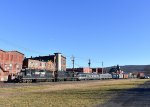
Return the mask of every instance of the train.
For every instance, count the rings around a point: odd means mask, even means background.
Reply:
[[[9,82],[21,83],[25,83],[42,82],[49,82],[66,81],[74,81],[91,80],[96,80],[113,79],[126,79],[128,78],[127,74],[111,74],[107,73],[103,74],[91,73],[84,73],[69,71],[59,71],[51,72],[47,70],[28,69],[22,69],[21,72],[20,72],[16,75],[14,75],[16,76],[12,78],[14,79],[8,79]]]
[[[145,77],[145,74],[141,72],[139,74],[138,72],[137,78],[142,79],[146,78]]]
[[[99,80],[108,79],[112,79],[112,75],[110,74],[103,74],[89,73],[79,73],[76,77],[78,81],[85,80]]]

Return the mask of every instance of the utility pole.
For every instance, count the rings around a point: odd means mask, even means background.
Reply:
[[[72,56],[72,60],[73,68],[73,73],[74,71],[74,70],[75,58],[76,57]]]
[[[103,70],[103,60],[102,63],[102,75],[104,71]]]
[[[89,63],[88,64],[90,69],[91,65],[91,60],[89,58]]]
[[[90,58],[88,63],[89,67],[89,73],[90,71],[91,65],[91,61]]]

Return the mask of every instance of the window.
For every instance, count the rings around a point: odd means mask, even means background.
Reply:
[[[6,55],[5,59],[8,60],[9,60],[9,54],[6,54]]]
[[[11,55],[10,58],[11,61],[13,61],[13,55]]]
[[[11,63],[9,69],[12,70],[12,65]]]
[[[1,55],[1,60],[3,60],[3,52]]]
[[[1,61],[1,56],[2,54],[0,52],[0,59]]]
[[[20,65],[16,65],[16,69],[19,70],[20,69]]]

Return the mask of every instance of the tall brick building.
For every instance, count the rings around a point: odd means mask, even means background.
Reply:
[[[55,71],[55,66],[53,62],[51,61],[46,61],[48,62],[38,60],[30,59],[31,58],[26,58],[23,62],[23,68],[35,69],[44,70]]]
[[[21,53],[17,51],[6,51],[0,50],[0,81],[6,81],[8,77],[9,74],[15,74],[19,72],[20,72],[20,71],[22,68],[22,66],[24,58],[24,54]]]
[[[65,57],[59,53],[55,53],[54,55],[42,56],[36,57],[26,58],[23,63],[23,68],[39,69],[45,69],[51,71],[66,71],[66,57]]]

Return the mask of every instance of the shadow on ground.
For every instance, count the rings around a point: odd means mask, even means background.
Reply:
[[[94,107],[150,107],[150,81],[147,82],[143,83],[145,84],[140,85],[136,88],[129,89],[125,90],[125,89],[120,90],[116,89],[110,90],[108,91],[114,91],[112,92],[118,91],[118,92],[117,96],[110,100],[106,103],[102,105],[98,105]]]

